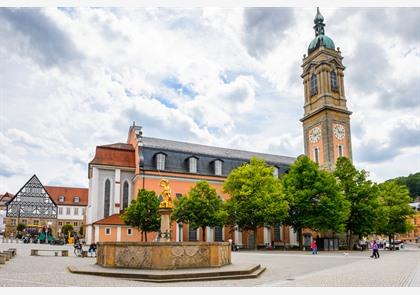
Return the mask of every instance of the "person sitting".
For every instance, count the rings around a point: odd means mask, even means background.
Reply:
[[[94,253],[96,257],[96,244],[94,243],[92,243],[89,248],[88,251],[89,255],[90,253],[92,257]]]

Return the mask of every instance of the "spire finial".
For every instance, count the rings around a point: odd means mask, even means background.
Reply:
[[[320,12],[319,7],[317,7],[317,12],[314,20],[315,26],[313,27],[315,30],[315,36],[322,35],[324,35],[324,28],[325,24],[323,23],[324,19]]]

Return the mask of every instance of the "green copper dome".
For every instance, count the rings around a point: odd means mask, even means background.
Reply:
[[[308,48],[308,54],[309,54],[321,46],[323,46],[327,48],[335,50],[335,45],[331,38],[325,35],[325,31],[324,30],[325,24],[323,23],[324,19],[319,10],[319,8],[317,8],[317,13],[314,20],[315,26],[313,27],[315,30],[315,39],[312,40]]]
[[[313,39],[309,45],[308,50],[308,54],[309,54],[322,45],[323,46],[327,48],[335,50],[335,45],[332,39],[325,35],[318,35]]]

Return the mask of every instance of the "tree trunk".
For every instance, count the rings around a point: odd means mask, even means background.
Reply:
[[[203,242],[206,242],[206,227],[204,226],[200,227],[202,228],[203,236]]]
[[[301,228],[299,228],[297,232],[298,232],[298,236],[299,248],[301,250],[303,250],[303,229]]]
[[[147,241],[147,232],[144,232],[145,240],[146,243]]]
[[[353,234],[351,230],[350,230],[346,233],[348,234],[347,239],[348,239],[347,242],[347,250],[350,250],[348,251],[352,250],[352,236]]]
[[[392,250],[391,245],[392,245],[391,242],[391,235],[389,235],[388,239],[389,237],[389,249]]]
[[[258,228],[256,228],[252,231],[254,231],[254,250],[257,250],[257,243],[258,239],[257,238],[257,234]]]

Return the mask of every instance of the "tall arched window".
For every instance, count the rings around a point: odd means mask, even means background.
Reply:
[[[105,183],[104,198],[104,217],[108,217],[110,212],[110,196],[111,184],[109,179],[107,179]]]
[[[318,93],[317,88],[317,78],[315,74],[312,74],[311,79],[311,95],[314,95]]]
[[[331,89],[334,91],[338,91],[337,76],[335,72],[333,72],[335,71],[331,72],[330,76],[331,84]]]
[[[129,191],[129,185],[127,181],[125,181],[123,187],[123,200],[122,204],[123,210],[128,207]]]
[[[315,147],[314,150],[314,159],[316,163],[319,163],[319,151],[318,147]]]
[[[342,145],[338,145],[338,151],[339,157],[343,157],[343,146]]]

